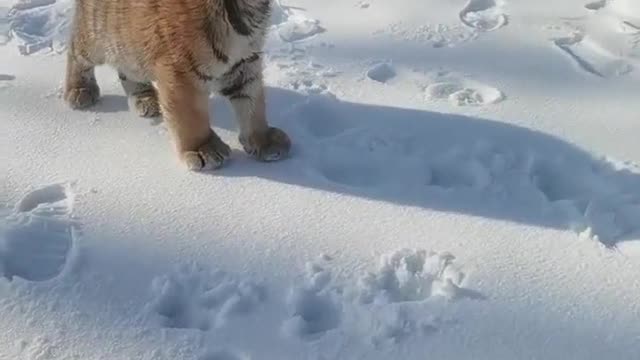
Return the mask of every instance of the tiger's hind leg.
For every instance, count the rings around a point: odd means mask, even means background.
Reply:
[[[156,90],[150,82],[139,82],[129,78],[121,72],[117,72],[122,86],[129,100],[130,106],[135,109],[137,114],[142,117],[148,118],[160,116],[161,112]]]

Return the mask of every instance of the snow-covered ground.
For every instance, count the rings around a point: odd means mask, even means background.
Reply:
[[[268,103],[270,120],[290,133],[295,144],[291,158],[277,164],[255,163],[240,151],[234,124],[225,100],[212,97],[213,118],[221,136],[235,148],[231,164],[209,175],[186,172],[175,160],[162,122],[139,119],[130,111],[113,69],[99,68],[102,101],[90,111],[70,111],[60,98],[72,0],[0,0],[0,274],[0,359],[195,359],[199,360],[462,359],[639,359],[640,349],[640,179],[640,93],[640,3],[636,0],[321,0],[283,0],[276,6],[267,50]]]

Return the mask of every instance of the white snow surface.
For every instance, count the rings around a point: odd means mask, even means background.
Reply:
[[[69,22],[74,7],[71,0],[0,0],[0,321],[0,359],[195,359],[199,360],[460,359],[638,359],[640,352],[640,175],[640,4],[635,0],[395,0],[283,0],[276,2],[265,55],[269,119],[291,135],[295,147],[287,160],[268,164],[253,162],[241,150],[227,102],[212,95],[211,106],[215,129],[235,149],[231,163],[213,173],[189,173],[176,162],[163,122],[139,119],[130,111],[114,70],[103,66],[97,73],[103,96],[99,104],[88,111],[71,111],[60,99]]]

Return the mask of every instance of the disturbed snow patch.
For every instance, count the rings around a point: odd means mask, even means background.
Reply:
[[[453,299],[461,295],[460,288],[464,275],[453,263],[455,257],[448,253],[441,254],[419,250],[404,249],[393,253],[382,256],[377,271],[369,273],[360,279],[359,290],[359,300],[364,303],[387,303],[425,300],[432,296],[443,296],[449,299]]]
[[[152,283],[152,292],[153,298],[149,305],[150,312],[159,315],[162,326],[173,328],[190,328],[204,330],[223,326],[234,316],[250,313],[264,301],[267,293],[263,287],[249,280],[238,280],[221,271],[210,271],[196,264],[182,265],[172,273],[155,278]]]
[[[309,263],[307,266],[307,275],[305,283],[301,286],[293,287],[287,297],[286,302],[289,312],[289,317],[283,324],[283,331],[288,335],[300,337],[306,339],[314,339],[321,336],[326,332],[335,328],[340,324],[342,307],[339,301],[339,295],[336,290],[329,286],[331,279],[331,273],[317,264]]]
[[[367,273],[358,278],[356,282],[339,282],[334,280],[329,269],[330,259],[309,263],[304,283],[293,287],[287,300],[290,316],[283,324],[285,334],[307,340],[317,340],[331,333],[336,336],[355,336],[377,345],[397,342],[410,337],[430,335],[449,322],[442,319],[442,309],[453,300],[465,298],[476,299],[484,299],[480,293],[463,287],[464,275],[454,263],[454,257],[447,253],[440,254],[423,250],[404,249],[382,256],[377,271]]]

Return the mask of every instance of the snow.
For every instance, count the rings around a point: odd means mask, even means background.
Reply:
[[[367,76],[372,80],[384,83],[396,76],[396,73],[392,65],[388,63],[379,63],[370,68],[367,72]]]
[[[636,0],[516,2],[511,0],[277,1],[265,55],[269,119],[290,134],[294,143],[290,159],[268,165],[250,160],[242,151],[228,104],[216,97],[211,98],[212,118],[219,134],[234,150],[231,161],[221,170],[204,174],[188,173],[176,162],[162,122],[140,119],[130,112],[114,71],[105,67],[96,72],[103,95],[99,104],[88,111],[72,111],[60,100],[72,0],[0,0],[0,295],[0,359],[187,359],[210,360],[287,359],[636,359],[640,350],[640,146],[638,142],[640,103],[640,8]]]

